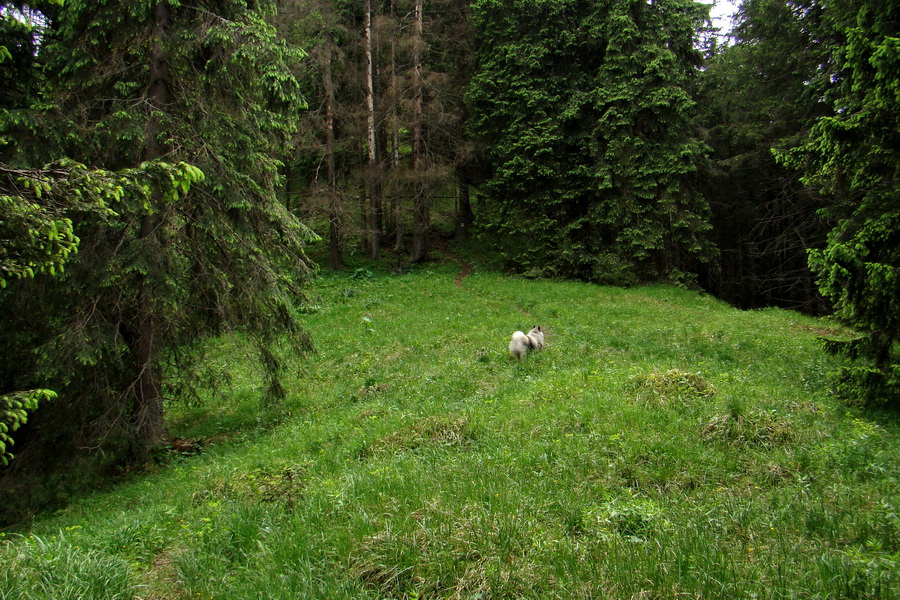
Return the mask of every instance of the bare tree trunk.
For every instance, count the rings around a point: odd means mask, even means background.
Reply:
[[[425,259],[428,249],[428,228],[429,224],[428,205],[428,194],[422,171],[424,160],[423,135],[423,102],[422,53],[424,42],[423,31],[424,27],[423,0],[416,0],[413,47],[413,150],[412,155],[415,186],[414,208],[413,245],[411,256],[411,262],[419,262]]]
[[[337,270],[343,267],[343,258],[341,234],[341,217],[338,193],[336,183],[335,159],[334,120],[334,88],[331,69],[331,60],[333,48],[333,43],[330,33],[326,32],[323,65],[323,80],[325,95],[325,132],[326,154],[326,171],[329,200],[329,269]]]
[[[361,235],[360,236],[360,249],[364,252],[368,252],[370,247],[369,210],[367,191],[366,186],[364,181],[360,181],[359,200],[360,219],[359,223]]]
[[[394,240],[394,252],[402,252],[404,245],[404,238],[403,217],[401,199],[401,185],[395,183],[391,206]],[[391,44],[391,65],[392,87],[394,91],[394,111],[396,116],[399,99],[399,79],[397,75],[397,37],[392,35]],[[391,165],[395,173],[399,172],[400,164],[400,136],[398,118],[395,118],[392,130],[392,160]],[[391,15],[395,15],[396,6],[392,0],[391,5]]]
[[[131,416],[137,441],[147,450],[160,444],[167,436],[164,420],[161,377],[157,363],[159,326],[150,285],[145,275],[139,283],[135,334],[132,348],[135,362],[136,378],[133,389],[134,399]],[[168,54],[164,45],[171,23],[170,7],[166,1],[157,3],[154,13],[154,44],[150,57],[150,80],[147,99],[150,107],[155,111],[162,111],[170,101],[168,83]],[[152,192],[153,212],[143,217],[140,224],[139,239],[146,240],[159,237],[164,216],[159,189]],[[158,159],[165,155],[167,149],[159,140],[161,127],[158,118],[153,116],[148,123],[146,134],[147,139],[142,158],[146,161]]]
[[[360,217],[359,221],[360,233],[360,250],[363,252],[368,252],[370,247],[369,210],[367,187],[366,182],[368,177],[364,174],[359,181],[359,213]],[[358,147],[360,164],[365,164],[366,160],[363,145]]]
[[[374,259],[380,257],[381,235],[381,207],[380,194],[378,189],[376,137],[376,120],[374,99],[375,95],[374,84],[374,58],[373,41],[374,33],[372,21],[372,0],[366,0],[366,82],[368,157],[368,170],[367,174],[369,203],[369,231],[370,257]]]

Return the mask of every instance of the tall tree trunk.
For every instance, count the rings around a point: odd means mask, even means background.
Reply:
[[[360,217],[359,221],[360,233],[360,250],[363,252],[368,252],[370,248],[370,229],[369,225],[370,221],[368,196],[367,187],[367,175],[363,175],[359,181],[359,213]],[[358,147],[360,164],[365,164],[366,159],[364,149],[362,145]]]
[[[381,203],[378,183],[377,164],[375,103],[374,74],[374,33],[372,19],[372,0],[366,0],[366,25],[366,84],[368,167],[367,174],[369,205],[369,234],[370,254],[371,258],[379,258],[381,241]]]
[[[370,237],[368,213],[368,200],[365,182],[360,182],[359,197],[359,204],[360,218],[359,222],[360,232],[360,250],[363,252],[368,252],[370,245]]]
[[[424,160],[423,135],[423,106],[422,51],[424,42],[423,31],[424,27],[423,6],[423,0],[416,0],[413,47],[413,147],[412,151],[413,169],[413,177],[415,182],[414,207],[413,246],[411,256],[411,262],[419,262],[425,259],[428,249],[428,195],[424,180],[423,166]]]
[[[395,174],[399,172],[400,164],[400,133],[398,108],[400,96],[399,87],[399,80],[397,72],[397,36],[391,36],[391,67],[392,87],[394,91],[394,110],[395,118],[391,133],[392,137],[391,164]],[[404,234],[401,195],[402,185],[395,183],[391,206],[394,240],[394,250],[399,253],[404,249]],[[396,17],[396,6],[392,0],[391,5],[391,13]]]
[[[145,274],[139,284],[135,335],[132,348],[135,361],[136,379],[133,387],[134,399],[131,416],[137,442],[147,450],[161,443],[167,435],[164,419],[160,372],[157,364],[159,324],[148,279]],[[171,11],[167,1],[157,3],[154,12],[154,45],[150,57],[150,78],[147,95],[148,105],[155,111],[163,111],[170,100],[168,82],[168,55],[165,44],[171,24]],[[159,238],[165,210],[158,189],[152,192],[153,212],[141,218],[139,238],[148,241]],[[146,143],[142,157],[144,161],[155,160],[165,155],[167,149],[159,140],[162,133],[158,117],[152,115],[146,129]]]
[[[333,270],[337,270],[343,267],[343,258],[341,234],[341,218],[338,191],[336,184],[335,158],[334,121],[334,88],[331,69],[331,60],[333,48],[333,43],[330,32],[326,32],[323,65],[323,80],[325,95],[325,132],[326,154],[326,171],[329,202],[329,267]]]

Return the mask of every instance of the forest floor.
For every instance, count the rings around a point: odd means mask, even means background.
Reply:
[[[792,598],[900,598],[900,518],[897,511],[900,426],[897,416],[847,407],[830,393],[827,374],[840,363],[823,353],[820,337],[845,334],[835,323],[782,310],[740,311],[701,293],[664,285],[621,289],[579,283],[523,279],[489,272],[444,249],[445,261],[394,274],[368,267],[320,277],[318,309],[305,319],[317,351],[304,357],[282,355],[290,367],[283,405],[261,407],[262,374],[252,365],[252,348],[237,335],[210,341],[210,365],[229,373],[231,385],[207,392],[204,404],[170,404],[170,429],[191,451],[170,453],[154,467],[35,519],[28,527],[0,534],[0,598],[187,599]],[[547,329],[547,348],[516,362],[507,353],[509,335],[536,323]]]

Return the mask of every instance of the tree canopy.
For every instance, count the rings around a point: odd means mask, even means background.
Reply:
[[[35,58],[31,105],[4,105],[3,124],[5,173],[4,210],[18,219],[2,219],[15,244],[5,244],[4,269],[11,274],[38,275],[7,287],[0,296],[0,310],[4,315],[4,357],[0,364],[0,384],[4,390],[53,389],[60,397],[38,412],[25,445],[17,452],[23,461],[39,461],[48,454],[77,456],[103,440],[103,455],[114,462],[142,456],[165,441],[164,397],[191,398],[202,339],[229,329],[241,329],[255,338],[268,380],[262,391],[270,403],[281,398],[280,363],[268,347],[275,335],[288,337],[300,351],[309,345],[298,320],[313,267],[303,248],[316,236],[285,208],[278,195],[281,164],[304,102],[295,74],[302,51],[286,46],[269,21],[276,13],[272,2],[156,2],[71,2],[44,16],[40,53]]]
[[[472,108],[472,129],[486,144],[490,173],[485,188],[497,211],[485,225],[497,234],[511,264],[522,270],[620,283],[659,277],[680,280],[713,255],[706,237],[709,216],[706,202],[696,189],[695,174],[706,149],[692,124],[693,94],[702,57],[695,45],[697,28],[705,21],[705,7],[691,1],[669,0],[650,3],[629,1],[587,2],[571,0],[554,2],[474,3],[474,26],[481,39],[478,64],[468,95]]]
[[[832,48],[834,87],[824,99],[833,109],[833,114],[817,120],[806,143],[781,156],[784,161],[800,168],[806,183],[816,187],[833,200],[825,210],[836,223],[824,247],[811,250],[810,262],[822,294],[832,302],[836,316],[859,330],[859,338],[849,342],[831,342],[829,349],[858,360],[855,365],[844,369],[839,380],[842,392],[870,403],[895,402],[900,398],[900,352],[897,347],[900,336],[900,120],[896,111],[900,103],[900,10],[894,2],[858,2],[850,0],[833,3],[822,13],[823,25],[836,41]]]

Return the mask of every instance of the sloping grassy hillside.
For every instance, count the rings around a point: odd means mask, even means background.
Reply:
[[[211,362],[232,374],[232,387],[211,392],[203,407],[171,406],[173,432],[207,442],[202,454],[173,458],[171,463],[36,520],[29,531],[5,534],[0,553],[0,598],[286,599],[309,598],[900,598],[900,520],[897,513],[898,422],[888,417],[848,410],[829,395],[824,375],[832,366],[816,337],[840,332],[828,323],[780,310],[741,312],[711,298],[671,287],[617,289],[574,283],[530,281],[477,272],[456,283],[457,264],[404,275],[373,274],[365,269],[321,280],[321,308],[307,319],[318,353],[291,362],[287,401],[280,411],[259,411],[260,376],[247,366],[248,347],[235,337],[218,341]],[[518,364],[506,355],[510,333],[536,324],[546,326],[548,347]]]

